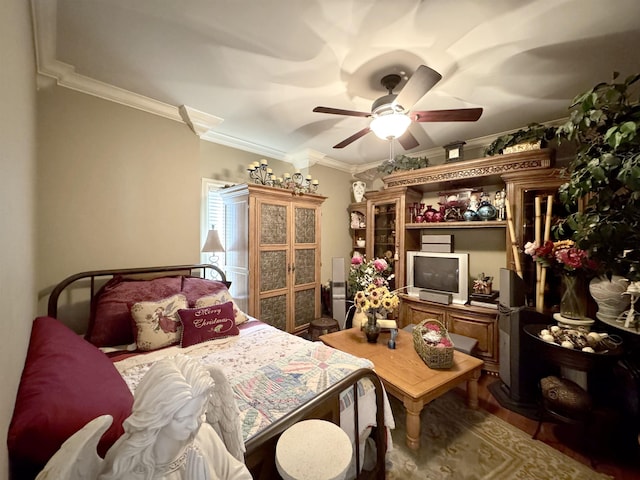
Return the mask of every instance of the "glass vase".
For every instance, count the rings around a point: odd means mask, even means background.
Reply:
[[[587,292],[587,288],[585,280],[583,276],[577,273],[567,272],[562,275],[561,280],[561,292],[560,313],[564,318],[577,320],[582,319],[586,316]]]
[[[376,343],[380,333],[381,328],[376,318],[375,314],[367,314],[367,322],[364,324],[363,329],[367,339],[367,343]]]

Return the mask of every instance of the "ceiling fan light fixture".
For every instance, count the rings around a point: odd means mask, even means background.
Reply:
[[[403,113],[392,112],[388,114],[377,116],[370,122],[370,128],[376,136],[384,140],[397,138],[401,136],[405,133],[411,122],[410,117]]]

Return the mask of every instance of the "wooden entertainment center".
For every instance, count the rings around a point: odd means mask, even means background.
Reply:
[[[380,191],[366,192],[366,201],[351,204],[349,210],[363,220],[364,224],[352,225],[353,250],[366,254],[367,258],[385,257],[393,259],[396,278],[394,287],[398,289],[407,285],[406,273],[406,252],[421,249],[421,234],[442,232],[446,228],[472,233],[484,229],[501,229],[505,237],[505,267],[515,270],[515,263],[506,220],[472,221],[449,221],[434,223],[412,223],[409,206],[426,198],[432,203],[433,196],[449,191],[471,188],[475,190],[503,188],[510,203],[516,240],[520,251],[525,243],[534,239],[534,197],[540,195],[556,195],[558,187],[565,182],[558,169],[554,168],[554,151],[547,148],[443,164],[416,170],[395,172],[383,178],[384,188]],[[400,329],[411,323],[416,324],[427,318],[434,318],[442,322],[450,332],[478,339],[475,353],[485,361],[485,370],[497,373],[499,365],[498,311],[491,308],[454,304],[444,305],[401,294],[401,304],[398,321]],[[534,263],[520,252],[524,281],[535,283]],[[365,239],[365,246],[359,246],[357,239]]]

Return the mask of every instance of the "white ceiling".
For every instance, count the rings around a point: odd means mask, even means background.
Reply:
[[[331,147],[368,125],[368,118],[339,116],[311,112],[316,105],[369,112],[373,101],[387,92],[378,83],[384,74],[401,70],[411,73],[422,63],[441,73],[443,79],[414,105],[414,110],[484,107],[484,113],[476,123],[414,123],[410,129],[421,145],[408,153],[424,152],[457,140],[470,140],[519,128],[531,122],[547,122],[566,117],[571,98],[598,83],[611,80],[613,70],[626,75],[640,71],[640,0],[32,0],[39,72],[63,85],[181,121],[179,106],[192,108],[190,119],[204,139],[284,160],[318,162],[356,172],[389,158],[389,144],[370,133],[341,150]],[[396,153],[407,153],[397,144]]]

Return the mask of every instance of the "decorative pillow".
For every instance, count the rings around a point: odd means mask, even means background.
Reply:
[[[131,309],[131,314],[135,323],[135,331],[136,343],[139,350],[144,351],[149,351],[179,343],[181,335],[182,326],[178,314],[178,309],[183,309],[187,307],[187,301],[185,296],[180,293],[171,297],[156,301],[139,302],[133,305]]]
[[[91,313],[89,328],[85,337],[91,343],[99,347],[106,347],[134,343],[134,338],[131,326],[131,314],[130,309],[132,304],[143,301],[152,301],[168,297],[180,293],[181,287],[181,280],[180,276],[156,278],[149,280],[130,280],[117,276],[107,282],[96,295],[96,303]]]
[[[122,423],[130,414],[133,402],[133,395],[111,361],[96,347],[85,340],[59,321],[50,317],[39,317],[34,320],[26,359],[20,382],[13,415],[9,428],[7,439],[9,454],[18,469],[36,467],[40,470],[66,440],[87,423],[100,415],[107,414],[113,416],[113,423],[98,443],[98,451],[102,456],[123,432]]]
[[[218,305],[192,309],[182,309],[177,311],[183,326],[181,342],[181,346],[185,347],[211,340],[226,338],[230,336],[235,336],[240,334],[235,322],[232,302],[227,302]]]
[[[231,302],[233,306],[234,316],[236,326],[248,321],[247,315],[241,311],[233,300],[229,292],[226,289],[215,294],[202,297],[197,300],[195,304],[196,308],[218,305],[224,303]]]
[[[230,282],[223,282],[215,280],[206,279],[195,277],[183,276],[182,287],[181,293],[185,295],[188,302],[189,308],[193,308],[197,300],[202,297],[205,296],[218,293],[222,291],[227,291],[230,284]]]

